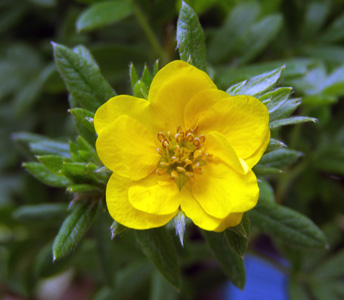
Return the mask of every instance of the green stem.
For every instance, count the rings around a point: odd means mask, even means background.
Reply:
[[[154,33],[149,24],[146,18],[141,10],[138,6],[133,3],[132,3],[134,14],[137,19],[138,22],[142,28],[148,39],[155,53],[159,56],[163,63],[167,62],[167,57],[165,52]],[[129,3],[133,1],[129,0]]]

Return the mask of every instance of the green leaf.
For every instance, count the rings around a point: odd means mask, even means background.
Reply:
[[[279,174],[283,173],[283,171],[277,168],[263,166],[259,164],[258,164],[254,166],[252,170],[253,170],[256,175],[257,176],[261,176],[275,174]]]
[[[202,231],[202,235],[203,234],[211,250],[219,262],[224,272],[234,284],[241,289],[243,289],[245,284],[245,271],[244,267],[243,260],[235,251],[230,248],[227,242],[223,233],[218,233],[206,231]]]
[[[152,77],[149,70],[148,69],[148,68],[145,64],[143,71],[141,79],[147,86],[149,88],[151,84],[153,78]]]
[[[185,61],[190,61],[196,67],[206,72],[206,53],[205,40],[203,30],[199,22],[197,15],[190,6],[189,6],[182,0],[182,5],[179,14],[177,25],[177,34],[176,34],[178,49],[179,47],[180,58]]]
[[[278,140],[271,138],[270,139],[268,146],[266,150],[266,153],[271,151],[276,150],[283,147],[287,147],[284,143]]]
[[[67,192],[74,193],[88,193],[93,192],[97,194],[101,193],[103,191],[98,187],[93,185],[87,184],[74,184],[76,185],[72,185],[67,188]]]
[[[283,88],[279,88],[273,91],[267,93],[263,95],[258,99],[263,102],[268,101],[266,104],[267,107],[269,112],[270,113],[276,110],[287,101],[289,97],[293,90],[292,88],[284,87]]]
[[[47,185],[55,187],[66,187],[74,183],[66,177],[64,176],[58,175],[52,172],[42,164],[34,162],[29,162],[31,163],[23,163],[23,167],[24,167],[37,179]]]
[[[289,295],[291,299],[292,300],[311,300],[304,288],[294,279],[292,278],[289,282]]]
[[[105,102],[116,94],[108,83],[99,72],[99,69],[87,60],[85,58],[64,46],[53,43],[55,61],[58,69],[70,93],[80,106],[90,111],[94,111]]]
[[[178,292],[170,286],[162,276],[161,276],[159,272],[153,270],[152,281],[150,296],[149,300],[162,300],[160,299],[169,300],[177,300],[178,298]]]
[[[69,112],[71,112],[76,121],[88,130],[89,132],[94,133],[95,133],[93,118],[94,118],[94,113],[85,109],[79,108],[74,108],[69,110]]]
[[[155,266],[168,282],[177,289],[179,289],[180,280],[179,277],[179,268],[175,246],[172,242],[171,238],[165,228],[161,227],[161,228],[152,229],[148,230],[141,230],[135,231],[137,240],[139,244],[142,251]]]
[[[250,79],[238,89],[236,90],[235,94],[232,93],[231,95],[246,95],[255,96],[260,95],[264,92],[271,89],[277,83],[280,78],[285,67],[284,66],[282,67],[274,70],[270,72],[267,72],[257,76],[253,77]],[[232,91],[231,87],[225,92]]]
[[[134,93],[134,88],[139,79],[137,73],[137,72],[132,62],[129,67],[129,72],[131,85],[133,93]]]
[[[93,56],[89,50],[88,50],[86,46],[82,45],[79,45],[75,47],[74,46],[73,51],[76,53],[80,56],[82,57],[90,63],[92,64],[99,69],[99,67]]]
[[[118,235],[125,231],[128,228],[115,221],[114,220],[110,228],[111,234],[111,238],[113,239]]]
[[[13,217],[20,222],[28,224],[43,224],[49,222],[58,222],[63,220],[67,213],[67,205],[61,203],[57,204],[53,203],[48,203],[44,204],[25,205],[21,206],[13,212]]]
[[[118,22],[129,16],[133,13],[133,9],[131,3],[126,1],[116,0],[110,1],[105,1],[95,4],[91,6],[81,14],[77,21],[76,26],[78,32],[94,30],[108,25],[113,23]]]
[[[291,113],[295,111],[297,107],[301,104],[301,100],[298,98],[294,98],[296,99],[289,99],[276,110],[271,113],[270,114],[270,122],[272,122],[275,120],[276,120],[288,117]]]
[[[259,199],[264,199],[261,201],[266,201],[271,203],[275,203],[275,198],[273,189],[269,183],[265,180],[260,180],[259,182],[258,180],[259,191],[260,189],[259,195]]]
[[[344,275],[344,250],[343,250],[341,251],[340,251],[323,262],[313,271],[313,275],[317,278],[323,280],[327,280],[331,279],[332,280],[337,277]]]
[[[57,174],[63,169],[63,163],[66,162],[71,162],[72,160],[68,158],[56,155],[43,155],[41,156],[37,156],[37,159],[47,168],[51,171]]]
[[[96,213],[97,207],[96,205],[90,206],[86,206],[86,204],[81,204],[77,206],[65,220],[61,226],[57,235],[54,241],[52,249],[53,253],[53,262],[66,256],[74,249],[75,249],[88,230],[92,223],[94,219]]]
[[[292,150],[283,148],[268,153],[263,155],[263,156],[260,161],[259,164],[266,167],[279,168],[284,168],[295,163],[302,155],[303,157],[303,153],[295,150]]]
[[[138,80],[135,85],[134,88],[134,96],[139,98],[148,99],[148,96],[149,88],[142,80]]]
[[[269,124],[270,129],[274,129],[282,126],[298,124],[308,122],[312,122],[316,123],[317,121],[317,119],[310,117],[298,116],[294,116],[296,117],[285,118],[287,119],[282,119],[274,121]]]
[[[256,207],[252,210],[248,212],[252,224],[262,231],[292,246],[296,246],[310,248],[326,248],[326,239],[324,235],[316,225],[309,219],[305,216],[289,208],[273,203],[266,199],[260,198]]]
[[[250,222],[249,218],[247,214],[244,214],[241,223],[237,226],[233,227],[229,227],[228,229],[224,231],[224,235],[226,239],[228,244],[236,253],[242,257],[243,257],[245,252],[250,232]]]

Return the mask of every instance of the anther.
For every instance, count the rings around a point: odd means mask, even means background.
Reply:
[[[187,171],[182,167],[179,166],[176,168],[178,172],[180,172],[184,173]]]
[[[188,142],[192,142],[194,138],[194,137],[193,133],[188,133],[186,137],[186,139]]]
[[[179,133],[178,132],[175,136],[175,138],[177,142],[178,143],[179,143],[183,140],[183,136]]]
[[[165,139],[162,141],[162,145],[164,148],[168,148],[169,144],[167,139]]]
[[[179,158],[175,156],[172,156],[171,159],[172,163],[179,162]]]
[[[206,139],[204,135],[203,134],[199,136],[199,139],[202,144],[204,144],[205,140]]]
[[[194,176],[194,173],[192,172],[187,171],[185,174],[188,178],[189,176],[189,178]]]
[[[176,171],[172,171],[171,173],[171,177],[174,178],[178,178],[179,176],[178,172]]]
[[[199,138],[194,138],[193,143],[193,144],[195,147],[199,147],[201,144],[201,142]]]
[[[199,162],[195,162],[192,166],[192,170],[193,168],[194,170],[198,168],[199,168],[200,164]]]
[[[177,133],[181,132],[182,130],[181,126],[179,125],[177,128]]]
[[[185,134],[188,135],[190,133],[192,133],[193,135],[194,131],[191,127],[191,129],[188,129]]]
[[[156,170],[156,174],[160,175],[164,175],[166,172],[166,170],[161,168],[157,168]]]
[[[161,132],[159,132],[157,136],[157,137],[160,143],[161,142],[165,139],[165,138],[164,134]]]
[[[169,141],[172,141],[172,138],[171,133],[172,132],[168,131],[168,137]]]
[[[184,161],[185,163],[185,165],[189,165],[193,163],[192,162],[190,159],[186,158]]]
[[[158,148],[157,149],[158,154],[163,155],[164,154],[162,149]]]

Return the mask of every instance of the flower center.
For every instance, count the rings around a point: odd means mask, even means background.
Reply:
[[[193,181],[195,174],[203,174],[203,167],[207,161],[211,159],[211,155],[204,152],[204,148],[205,136],[203,135],[197,136],[197,129],[188,129],[185,133],[179,125],[175,135],[173,136],[170,131],[166,134],[159,132],[157,137],[162,146],[156,150],[162,156],[156,170],[157,175],[162,175],[169,174],[171,178],[175,181],[180,190],[188,180]]]

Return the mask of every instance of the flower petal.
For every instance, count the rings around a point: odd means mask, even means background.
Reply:
[[[181,210],[185,213],[187,217],[191,219],[195,225],[205,230],[212,231],[219,227],[223,221],[222,219],[219,219],[209,215],[204,210],[192,195],[191,188],[189,184],[185,184],[181,191]]]
[[[97,153],[100,159],[109,169],[123,176],[129,177],[133,180],[138,180],[145,177],[156,169],[159,161],[160,157],[156,150],[157,146],[154,142],[154,137],[150,131],[138,121],[126,115],[124,115],[117,118],[118,119],[100,132],[96,144]]]
[[[232,147],[239,157],[245,160],[250,157],[252,158],[247,166],[252,167],[252,163],[256,163],[257,157],[254,155],[259,148],[263,150],[268,145],[269,139],[269,129],[268,125],[269,121],[269,115],[266,106],[254,97],[246,96],[235,96],[223,100],[217,103],[210,108],[208,112],[201,116],[199,120],[198,127],[199,132],[205,134],[211,131],[218,131],[225,135]]]
[[[244,175],[235,171],[222,162],[213,161],[208,163],[204,167],[204,172],[200,175],[195,174],[195,181],[192,185],[192,193],[194,197],[208,214],[217,218],[223,219],[231,213],[238,212],[244,212],[254,207],[258,200],[259,190],[255,174],[250,170]]]
[[[223,91],[216,89],[207,89],[195,94],[185,107],[184,115],[185,121],[185,128],[187,129],[192,128],[196,128],[199,117],[206,112],[215,104],[224,99],[232,97],[227,93]]]
[[[208,133],[206,138],[205,145],[205,152],[206,152],[214,156],[215,160],[217,158],[219,159],[230,167],[231,167],[241,174],[247,174],[249,169],[245,161],[239,159],[237,155],[233,149],[225,136],[218,132],[214,131]]]
[[[208,75],[204,72],[183,61],[173,61],[160,70],[154,78],[150,88],[148,98],[154,108],[161,114],[169,128],[165,128],[165,130],[174,130],[179,125],[184,126],[184,109],[193,96],[203,90],[210,89],[216,89],[216,85],[212,81]]]
[[[162,226],[168,223],[175,215],[177,211],[167,215],[155,215],[146,213],[138,210],[133,207],[128,200],[128,189],[131,183],[131,182],[128,178],[122,177],[114,173],[110,178],[107,185],[106,194],[106,199],[108,210],[110,214],[116,221],[125,226],[130,228],[137,229],[146,229],[158,227]]]
[[[219,232],[223,231],[229,227],[233,227],[239,225],[242,219],[243,215],[243,213],[232,213],[224,219],[218,227],[214,229],[215,232]]]
[[[95,114],[94,121],[95,130],[98,134],[108,126],[115,122],[118,117],[122,115],[127,115],[141,122],[142,123],[155,134],[159,132],[160,128],[164,123],[160,117],[156,112],[151,106],[149,102],[143,99],[137,98],[132,96],[124,95],[119,95],[121,96],[116,96],[110,99],[100,107],[98,109]]]
[[[133,183],[129,189],[128,196],[129,194],[129,201],[133,207],[141,211],[152,214],[164,215],[173,213],[179,208],[180,202],[180,192],[177,186],[174,181],[169,178],[163,178],[154,172],[147,177],[139,181]]]

